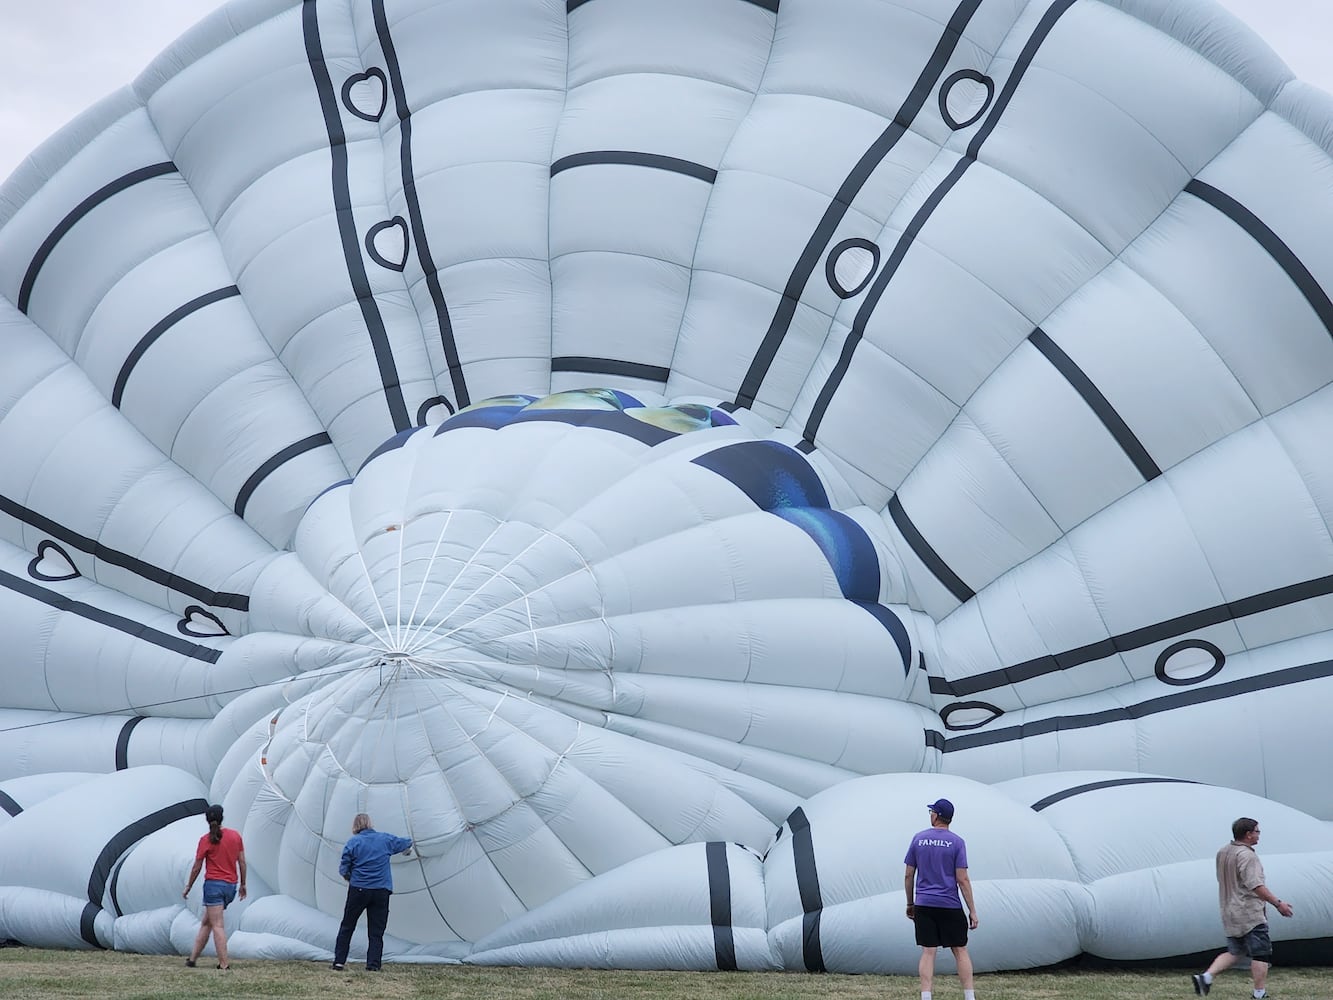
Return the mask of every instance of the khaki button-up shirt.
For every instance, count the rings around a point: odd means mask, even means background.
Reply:
[[[1259,924],[1266,922],[1265,902],[1253,891],[1265,882],[1265,876],[1261,861],[1252,847],[1233,841],[1218,851],[1216,858],[1216,866],[1221,914],[1225,934],[1229,937],[1242,937]]]

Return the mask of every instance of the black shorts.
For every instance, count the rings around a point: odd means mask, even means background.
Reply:
[[[917,905],[914,909],[916,944],[925,947],[961,947],[967,945],[968,933],[968,921],[962,908],[926,906]]]
[[[1268,924],[1264,922],[1254,927],[1242,937],[1227,937],[1227,951],[1233,955],[1240,956],[1248,956],[1254,960],[1270,964],[1272,960],[1272,948]]]

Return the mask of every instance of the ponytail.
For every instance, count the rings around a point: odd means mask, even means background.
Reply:
[[[214,804],[207,807],[205,816],[210,828],[209,837],[211,844],[219,844],[222,838],[222,830],[223,810],[221,805]]]

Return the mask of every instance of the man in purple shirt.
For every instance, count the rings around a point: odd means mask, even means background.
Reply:
[[[966,948],[969,929],[976,929],[979,924],[969,877],[965,841],[949,829],[954,815],[954,805],[942,798],[929,805],[931,825],[913,837],[905,857],[906,870],[904,882],[907,919],[914,921],[916,941],[922,948],[919,970],[922,1000],[931,1000],[937,947],[949,947],[954,955],[966,1000],[975,1000],[972,964]],[[969,915],[964,917],[960,891]]]
[[[389,898],[392,892],[391,856],[399,852],[406,854],[412,846],[412,840],[374,830],[369,815],[360,812],[353,820],[353,837],[346,843],[340,862],[340,874],[350,883],[343,918],[336,940],[332,970],[343,971],[348,955],[352,935],[362,913],[367,914],[368,946],[366,960],[366,971],[379,971],[381,967],[384,935],[389,913]]]

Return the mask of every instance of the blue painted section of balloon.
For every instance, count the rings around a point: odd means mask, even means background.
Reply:
[[[747,494],[760,509],[771,511],[785,507],[829,507],[829,502],[822,482],[800,453],[782,443],[764,440],[742,442],[720,448],[694,459],[695,464],[708,468],[727,479]]]
[[[364,469],[378,457],[391,451],[396,450],[404,446],[409,438],[426,428],[422,427],[413,427],[402,431],[390,438],[373,451],[359,467],[358,472]]]
[[[483,401],[458,413],[440,425],[437,434],[465,427],[482,427],[495,429],[517,423],[553,421],[575,426],[594,427],[625,435],[652,446],[684,433],[721,426],[734,426],[736,421],[723,411],[701,404],[683,404],[675,406],[648,407],[635,397],[618,389],[590,389],[554,394],[540,399],[524,396],[507,396]]]
[[[879,597],[880,579],[878,559],[873,545],[867,535],[854,520],[841,512],[819,507],[780,507],[770,512],[802,529],[818,546],[834,572],[844,597],[857,602],[874,602]]]
[[[800,528],[817,544],[836,577],[843,596],[872,614],[893,638],[901,654],[905,672],[910,664],[911,646],[907,630],[896,614],[877,602],[882,582],[878,556],[870,537],[852,517],[830,508],[827,494],[817,474],[798,451],[778,442],[764,440],[743,442],[722,447],[694,459],[694,464],[710,469],[740,488],[759,507]]]

